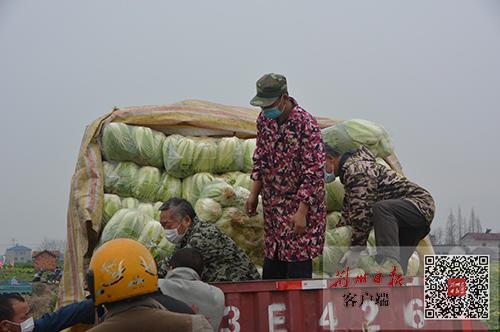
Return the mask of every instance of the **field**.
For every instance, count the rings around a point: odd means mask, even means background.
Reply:
[[[490,320],[485,322],[489,329],[489,331],[500,331],[500,288],[500,277],[499,279],[500,271],[500,262],[491,263],[490,278]]]
[[[33,278],[35,271],[34,273],[34,268],[29,266],[25,266],[27,267],[9,267],[1,269],[0,270],[0,282],[10,281],[14,276],[18,281],[20,281],[31,282]]]

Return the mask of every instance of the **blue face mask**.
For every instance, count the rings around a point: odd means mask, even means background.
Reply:
[[[275,119],[281,115],[282,113],[282,112],[278,107],[274,107],[274,108],[263,110],[263,114],[266,118],[271,119]]]
[[[325,169],[324,176],[325,183],[330,183],[334,181],[335,181],[336,176],[334,172],[330,173],[328,173]]]

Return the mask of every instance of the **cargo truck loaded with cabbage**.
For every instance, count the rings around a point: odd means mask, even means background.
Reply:
[[[96,120],[86,128],[72,181],[68,215],[68,243],[65,255],[65,268],[58,299],[59,305],[75,302],[84,299],[84,273],[94,249],[101,244],[115,238],[123,237],[136,239],[148,247],[156,260],[163,260],[172,253],[175,246],[166,239],[159,218],[159,205],[171,197],[182,197],[190,202],[201,219],[214,224],[231,237],[249,256],[256,265],[262,265],[264,229],[261,203],[256,216],[248,218],[243,208],[252,185],[250,174],[255,143],[257,110],[227,106],[201,101],[185,101],[173,105],[137,107],[116,109]],[[382,127],[365,120],[351,120],[340,122],[318,117],[324,140],[346,151],[364,144],[379,158],[379,162],[401,172],[399,163],[393,152],[389,137]],[[334,276],[340,260],[350,245],[350,227],[334,228],[340,217],[344,192],[339,180],[326,185],[326,201],[328,212],[326,241],[323,255],[314,260],[314,270],[317,277]],[[429,241],[423,240],[410,260],[409,274],[414,275],[422,268],[420,260],[424,253],[433,253]],[[363,267],[374,259],[367,255],[353,273],[362,273]],[[369,239],[368,248],[373,254],[375,241],[373,231]]]

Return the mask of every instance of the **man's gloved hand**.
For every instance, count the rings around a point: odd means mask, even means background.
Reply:
[[[345,253],[339,263],[345,267],[350,267],[348,268],[353,269],[357,267],[359,262],[360,256],[368,254],[363,251],[364,247],[352,247]]]

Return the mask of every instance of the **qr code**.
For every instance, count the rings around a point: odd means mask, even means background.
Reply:
[[[424,315],[425,319],[467,319],[489,320],[489,297],[490,293],[489,280],[489,255],[426,255],[424,259]]]

